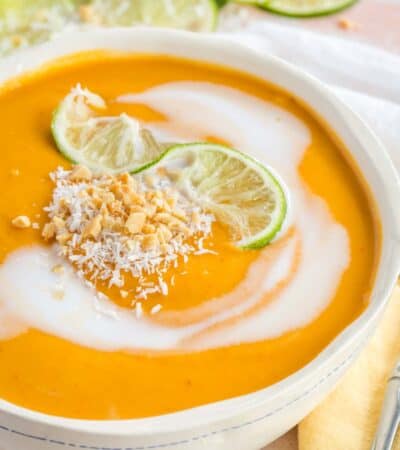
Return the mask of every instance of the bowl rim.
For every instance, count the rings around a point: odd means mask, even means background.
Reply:
[[[97,29],[81,31],[64,32],[51,41],[32,48],[20,50],[14,54],[0,60],[0,84],[26,71],[30,72],[40,68],[43,62],[47,64],[58,57],[75,53],[80,50],[68,51],[68,43],[88,42],[89,46],[82,45],[82,50],[105,50],[132,53],[139,50],[126,50],[122,44],[114,48],[109,47],[114,39],[135,42],[137,37],[141,43],[152,43],[158,45],[161,41],[175,46],[169,55],[180,56],[177,46],[201,50],[188,59],[213,62],[203,53],[235,53],[238,58],[245,57],[276,69],[297,80],[305,87],[317,95],[322,103],[329,105],[342,122],[347,119],[348,124],[344,126],[358,139],[369,162],[376,164],[376,173],[382,176],[381,183],[385,192],[386,212],[381,216],[383,233],[381,247],[381,254],[370,303],[364,312],[342,331],[309,363],[291,375],[272,385],[251,393],[185,410],[147,418],[116,420],[97,420],[75,419],[41,413],[0,399],[0,413],[6,413],[39,424],[106,436],[141,435],[187,430],[194,425],[198,426],[228,420],[267,401],[271,401],[311,379],[316,370],[326,367],[339,353],[347,348],[375,322],[385,307],[400,270],[400,212],[392,207],[400,196],[400,182],[397,172],[385,150],[369,127],[319,80],[277,57],[254,49],[225,34],[197,34],[184,31],[138,27],[133,29],[123,28]],[[38,61],[33,68],[25,68],[25,61],[29,58]],[[220,65],[247,72],[221,59]],[[247,73],[260,77],[256,71],[249,69]],[[159,54],[158,50],[150,52],[144,49],[143,53]],[[291,93],[290,88],[283,86],[283,90]],[[64,48],[65,53],[60,53],[58,48]],[[308,107],[315,111],[314,105]],[[52,56],[43,57],[44,53]]]

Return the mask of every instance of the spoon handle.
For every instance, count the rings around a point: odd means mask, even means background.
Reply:
[[[400,420],[400,362],[398,362],[391,376],[388,381],[387,389],[386,390],[381,414],[374,441],[370,450],[388,450],[392,449],[393,443]]]

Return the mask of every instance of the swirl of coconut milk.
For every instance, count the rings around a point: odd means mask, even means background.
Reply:
[[[250,154],[278,172],[290,191],[290,213],[285,228],[276,242],[264,249],[250,267],[244,280],[229,293],[183,312],[167,312],[158,314],[156,319],[149,317],[136,318],[131,311],[117,306],[108,299],[98,300],[94,294],[77,276],[70,266],[61,277],[50,270],[60,261],[53,249],[38,246],[22,248],[12,253],[0,267],[0,338],[8,338],[19,334],[30,328],[35,328],[85,346],[101,350],[152,350],[163,351],[207,349],[276,337],[286,332],[306,325],[316,318],[332,299],[350,259],[348,236],[344,228],[335,221],[323,200],[311,193],[299,176],[298,166],[310,141],[310,133],[306,125],[290,113],[276,106],[235,89],[203,82],[177,82],[160,85],[138,94],[126,94],[116,100],[121,103],[139,103],[147,105],[163,114],[168,120],[146,124],[160,139],[170,141],[201,141],[207,136],[215,136]],[[60,283],[66,287],[64,300],[57,300],[54,295],[55,286]],[[20,279],[20,273],[24,273],[24,283]]]

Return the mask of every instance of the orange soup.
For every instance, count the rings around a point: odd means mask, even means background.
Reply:
[[[363,311],[368,302],[379,248],[379,230],[366,189],[346,153],[329,133],[294,97],[252,76],[223,67],[157,55],[129,55],[90,53],[67,58],[45,69],[7,84],[0,92],[0,126],[2,141],[0,220],[0,397],[18,405],[53,415],[86,419],[128,419],[164,414],[256,391],[283,379],[308,363]],[[126,214],[123,194],[147,175],[110,175],[107,179],[78,172],[58,149],[51,133],[52,112],[72,88],[94,92],[105,100],[104,117],[131,117],[164,142],[212,142],[234,147],[266,165],[284,184],[288,200],[287,216],[281,230],[270,244],[260,249],[244,249],[232,244],[228,229],[208,213],[191,209],[191,216],[197,227],[190,231],[177,211],[173,212],[188,240],[171,256],[162,273],[149,271],[147,279],[130,267],[137,263],[135,254],[122,262],[109,255],[107,273],[99,272],[100,263],[86,251],[84,262],[68,249],[71,233],[53,239],[54,217],[72,204],[75,209],[68,218],[71,224],[92,200],[93,186],[87,188],[87,177],[101,195],[97,208],[105,210],[104,202],[111,197],[113,206]],[[153,236],[154,227],[140,211],[152,206],[164,201],[170,205],[183,200],[167,198],[168,186],[161,184],[138,201],[140,209],[130,207],[131,221],[124,225],[130,232],[138,227]],[[100,233],[94,220],[83,229],[92,245]],[[118,263],[130,273],[125,287],[114,270]],[[165,216],[158,216],[167,240],[170,236]],[[154,241],[144,235],[140,245],[150,248]],[[76,194],[85,181],[85,194]],[[88,281],[97,273],[97,283]]]

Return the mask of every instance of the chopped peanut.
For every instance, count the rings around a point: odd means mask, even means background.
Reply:
[[[189,233],[189,229],[184,223],[179,220],[175,220],[169,223],[169,229],[172,231],[177,231],[183,233],[184,235],[188,235]]]
[[[71,233],[67,232],[60,234],[56,236],[56,238],[58,242],[62,245],[64,245],[70,240],[72,236]]]
[[[118,175],[117,179],[123,183],[128,185],[130,184],[130,180],[132,180],[132,178],[129,174],[125,172]]]
[[[359,27],[359,25],[355,22],[347,18],[346,18],[343,17],[338,20],[338,26],[343,29],[346,30],[357,30]]]
[[[29,218],[29,217],[22,215],[15,217],[11,222],[14,227],[22,229],[27,228],[29,228],[31,225],[31,221]]]
[[[186,221],[187,219],[186,215],[184,211],[178,208],[177,208],[172,211],[172,215],[177,218],[183,221]]]
[[[87,223],[86,227],[84,228],[83,235],[85,237],[92,237],[95,239],[98,237],[102,229],[102,217],[99,213],[98,215],[94,217],[91,221]]]
[[[156,229],[156,227],[152,224],[145,224],[142,229],[141,231],[145,234],[150,234],[155,233]]]
[[[167,244],[163,243],[161,243],[160,248],[161,253],[163,254],[167,254],[169,251],[169,246]]]
[[[73,181],[90,181],[92,177],[92,173],[89,168],[80,165],[76,165],[72,170],[71,174],[69,176],[70,180]]]
[[[65,198],[61,198],[60,201],[60,208],[68,208],[70,204],[70,200]]]
[[[155,181],[154,176],[153,176],[149,174],[145,174],[144,176],[144,180],[148,187],[153,188],[155,184]]]
[[[135,204],[143,206],[145,203],[143,197],[133,192],[132,191],[131,199],[133,204]]]
[[[173,216],[168,213],[158,213],[154,216],[154,220],[156,221],[167,225],[175,220]]]
[[[141,232],[146,220],[146,214],[139,212],[131,212],[125,224],[126,229],[131,233],[134,234],[139,233]]]
[[[54,237],[56,233],[56,228],[53,222],[49,222],[44,225],[42,232],[42,237],[46,240],[48,240]]]
[[[111,203],[115,201],[115,197],[113,193],[109,192],[105,192],[101,197],[102,201],[107,204],[107,203]]]
[[[157,170],[158,175],[161,176],[165,176],[167,173],[167,169],[164,167],[160,166]]]
[[[159,242],[157,236],[154,234],[150,234],[148,235],[143,236],[142,247],[144,250],[151,250],[156,248],[159,244]]]
[[[156,207],[154,205],[148,204],[144,207],[144,209],[146,213],[149,218],[152,218],[153,216],[156,212]]]
[[[135,212],[146,213],[146,209],[145,211],[144,207],[137,205],[132,205],[130,206],[129,207],[129,212]]]
[[[168,197],[166,200],[168,205],[172,208],[175,208],[177,201],[175,197]]]
[[[172,237],[172,233],[167,226],[163,225],[160,225],[158,229],[158,235],[161,242],[162,240],[162,243],[165,243],[170,241]]]
[[[64,270],[64,266],[60,264],[57,264],[59,265],[55,265],[52,269],[52,273],[53,272],[57,274],[63,274],[65,269]]]
[[[52,222],[53,223],[56,230],[59,231],[65,227],[65,221],[59,217],[58,216],[54,216],[56,217],[53,217]]]

